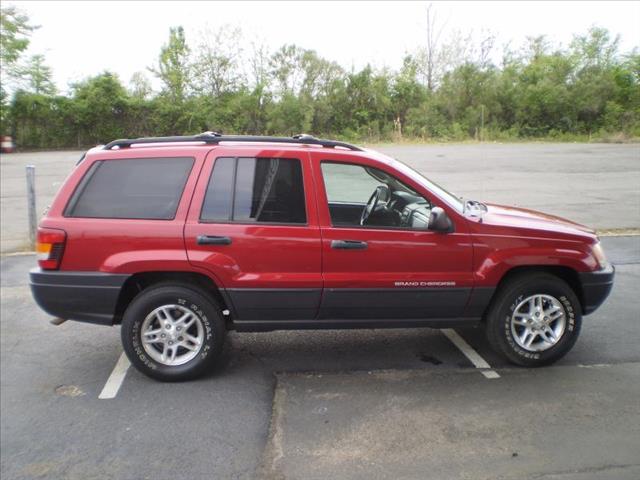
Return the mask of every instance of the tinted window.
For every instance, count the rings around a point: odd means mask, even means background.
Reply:
[[[306,223],[306,215],[301,162],[295,159],[251,158],[221,158],[216,160],[203,205],[201,219],[207,221],[218,221],[231,220],[241,222]]]
[[[212,174],[210,178],[201,214],[201,219],[212,221],[218,221],[231,220],[231,207],[233,199],[233,184],[235,165],[235,158],[218,158],[215,162]]]
[[[66,215],[73,217],[145,219],[171,219],[175,217],[177,207],[193,164],[193,158],[146,158],[142,159],[113,160],[96,162],[90,169],[74,194],[67,209]]]

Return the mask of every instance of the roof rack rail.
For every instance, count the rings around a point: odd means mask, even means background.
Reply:
[[[205,132],[200,134],[191,136],[146,137],[134,139],[123,139],[115,140],[107,144],[103,147],[106,151],[117,147],[121,149],[130,147],[136,144],[169,143],[192,142],[203,142],[209,144],[218,144],[221,142],[257,142],[276,143],[295,144],[318,145],[327,148],[341,147],[354,151],[363,151],[361,148],[344,142],[322,139],[306,134],[301,134],[290,137],[258,136],[232,135],[225,135],[215,132]]]

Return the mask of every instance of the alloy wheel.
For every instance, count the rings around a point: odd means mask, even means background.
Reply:
[[[152,359],[161,364],[169,366],[177,366],[185,364],[197,356],[203,346],[204,338],[204,328],[201,319],[192,310],[180,305],[171,304],[161,306],[153,310],[144,320],[141,327],[141,337],[144,350]]]
[[[528,351],[535,352],[544,351],[556,345],[564,333],[567,325],[567,316],[564,307],[560,301],[552,296],[544,294],[536,294],[526,298],[518,304],[514,310],[510,320],[511,333],[515,342],[522,348]]]

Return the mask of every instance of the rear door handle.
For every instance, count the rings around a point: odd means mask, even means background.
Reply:
[[[368,245],[365,241],[345,240],[332,240],[331,244],[331,248],[336,249],[366,249]]]
[[[202,235],[197,236],[197,245],[230,245],[232,242],[231,238],[226,236],[218,236]]]

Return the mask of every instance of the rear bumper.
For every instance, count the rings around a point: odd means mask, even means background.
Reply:
[[[112,274],[93,272],[72,272],[44,271],[38,268],[30,270],[30,285],[33,297],[39,306],[46,312],[53,316],[68,319],[112,326],[117,303],[122,286],[130,275]]]
[[[615,269],[613,265],[609,264],[603,269],[595,272],[579,273],[579,277],[582,288],[583,300],[583,313],[587,315],[593,312],[605,301],[612,289],[615,275]]]

